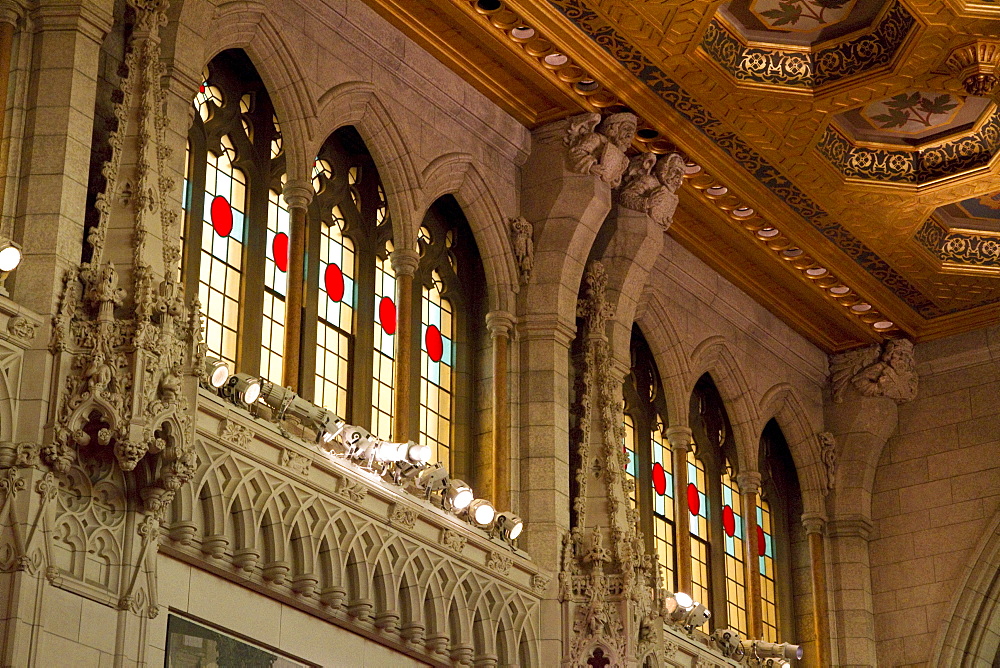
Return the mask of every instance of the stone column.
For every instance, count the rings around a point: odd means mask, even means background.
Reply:
[[[314,194],[311,184],[305,181],[288,181],[283,188],[282,195],[289,209],[290,214],[288,280],[285,304],[285,320],[283,362],[283,384],[299,393],[302,376],[300,349],[301,345],[305,283],[305,252],[308,229],[307,210]]]
[[[690,513],[686,502],[688,482],[687,469],[687,454],[693,444],[692,431],[688,426],[670,426],[665,433],[671,448],[674,485],[674,502],[677,589],[685,593],[690,593],[692,588],[692,577],[690,523]]]
[[[395,335],[394,395],[392,438],[396,441],[404,442],[413,437],[413,428],[411,424],[412,363],[413,355],[413,296],[414,292],[413,279],[419,264],[419,254],[416,250],[401,248],[392,252],[389,257],[396,279],[397,328]]]
[[[17,6],[12,2],[0,4],[0,216],[5,209],[5,196],[9,154],[9,143],[2,141],[6,126],[6,114],[14,32],[18,16]]]
[[[491,335],[493,355],[492,420],[492,447],[488,453],[488,462],[483,455],[479,469],[481,472],[490,471],[492,475],[482,475],[484,480],[491,489],[483,491],[491,495],[484,498],[493,498],[498,510],[506,510],[511,508],[511,463],[509,429],[510,420],[508,390],[508,343],[514,320],[510,313],[503,311],[492,311],[486,315],[486,323]]]
[[[877,666],[872,589],[868,544],[873,528],[870,521],[860,516],[848,518],[834,518],[827,523],[827,531],[830,539],[832,576],[837,584],[833,597],[836,612],[834,618],[837,625],[838,653],[837,665],[852,666]]]
[[[825,545],[823,531],[825,521],[820,515],[803,515],[802,522],[806,531],[809,545],[812,598],[813,624],[817,647],[818,665],[822,668],[830,667],[829,624],[827,597]]]
[[[757,498],[760,490],[761,474],[755,471],[748,471],[737,474],[737,483],[741,497],[745,522],[745,562],[748,632],[752,639],[762,639],[763,629],[760,574],[759,569],[759,547],[757,539]]]

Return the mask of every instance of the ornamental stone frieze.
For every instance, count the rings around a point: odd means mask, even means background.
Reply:
[[[540,598],[551,576],[541,571],[522,552],[364,470],[282,430],[279,425],[236,410],[213,394],[202,390],[198,404],[195,447],[199,463],[190,483],[179,490],[166,521],[167,533],[159,542],[163,553],[210,570],[225,578],[434,665],[482,663],[492,657],[507,657],[505,665],[538,665],[538,639],[541,633]],[[245,430],[253,435],[237,444],[224,439],[221,434]],[[308,464],[308,478],[300,472]]]

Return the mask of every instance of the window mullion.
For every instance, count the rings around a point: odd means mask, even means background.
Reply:
[[[247,373],[258,374],[260,369],[264,274],[266,250],[266,228],[269,185],[258,165],[246,165],[242,167],[248,176],[248,193],[246,239],[244,246],[244,274],[241,288],[240,333],[238,351],[238,362],[240,370]]]

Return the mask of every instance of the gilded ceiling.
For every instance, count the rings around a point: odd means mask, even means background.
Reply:
[[[900,333],[924,340],[995,322],[1000,302],[1000,110],[996,104],[1000,38],[1000,4],[937,0],[692,0],[684,3],[661,0],[366,0],[529,127],[582,110],[632,109],[642,118],[643,130],[635,150],[680,151],[693,164],[673,236],[820,346],[835,351]]]

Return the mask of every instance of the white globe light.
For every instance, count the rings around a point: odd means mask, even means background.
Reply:
[[[514,523],[509,532],[509,537],[511,541],[517,539],[520,534],[523,530],[523,522],[517,521],[519,522]]]
[[[409,460],[416,464],[423,464],[428,462],[431,456],[431,447],[425,444],[414,443],[409,446],[407,454]]]
[[[20,263],[22,256],[20,249],[9,243],[0,250],[0,271],[6,272],[13,271]]]

